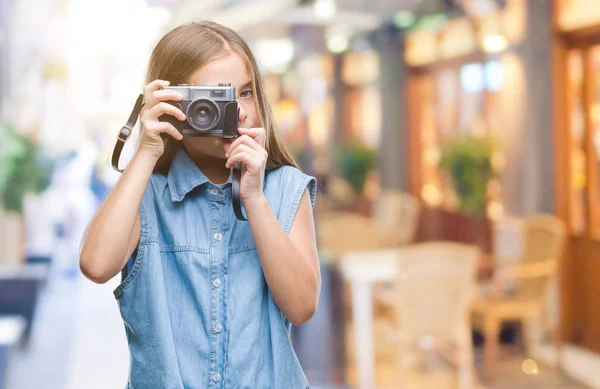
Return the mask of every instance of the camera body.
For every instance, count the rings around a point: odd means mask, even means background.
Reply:
[[[238,137],[238,104],[236,98],[236,88],[228,84],[220,84],[216,86],[195,86],[191,84],[180,84],[176,86],[169,86],[161,88],[167,90],[175,90],[183,96],[182,101],[168,101],[168,103],[177,107],[186,115],[186,120],[182,121],[169,114],[164,114],[159,117],[159,121],[171,123],[184,137],[212,137],[232,139]]]

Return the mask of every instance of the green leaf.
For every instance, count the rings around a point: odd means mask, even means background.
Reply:
[[[371,149],[360,143],[351,143],[343,146],[337,151],[337,163],[343,178],[348,182],[357,196],[362,195],[368,174],[374,168],[375,156],[375,152]]]
[[[21,212],[23,205],[23,198],[27,192],[39,193],[47,188],[50,182],[54,161],[45,155],[38,144],[5,124],[0,124],[0,198],[2,208],[8,211]]]
[[[473,215],[481,216],[485,214],[487,202],[487,186],[489,182],[495,175],[491,162],[491,157],[496,147],[494,139],[488,137],[482,138],[471,136],[452,139],[442,147],[442,155],[439,166],[444,171],[450,176],[453,188],[459,198],[461,211]]]

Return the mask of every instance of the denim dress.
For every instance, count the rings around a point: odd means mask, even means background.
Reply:
[[[267,286],[249,223],[237,220],[232,210],[231,181],[218,185],[211,183],[184,151],[180,150],[175,156],[168,176],[153,174],[140,204],[141,234],[139,245],[122,272],[121,283],[114,291],[124,323],[130,354],[130,371],[126,388],[137,389],[289,389],[306,389],[308,383],[292,346],[289,335],[291,325],[277,306]],[[316,180],[290,165],[266,171],[263,190],[271,209],[285,232],[289,231],[302,196],[308,188],[313,208],[316,194]]]

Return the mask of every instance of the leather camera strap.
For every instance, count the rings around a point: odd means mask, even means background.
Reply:
[[[121,153],[124,145],[130,136],[137,121],[137,119],[143,106],[143,94],[140,94],[137,99],[133,109],[126,123],[120,130],[117,136],[117,140],[112,154],[112,168],[120,173],[124,172],[124,169],[119,169],[118,165]]]

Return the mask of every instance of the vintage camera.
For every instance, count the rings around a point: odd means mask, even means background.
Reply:
[[[238,104],[236,100],[236,88],[227,83],[215,87],[207,86],[195,86],[191,84],[182,84],[164,87],[165,90],[174,90],[180,93],[183,97],[181,101],[167,101],[177,107],[186,115],[186,121],[181,121],[172,115],[166,114],[160,116],[159,121],[171,123],[184,137],[205,137],[234,138],[238,137]]]

